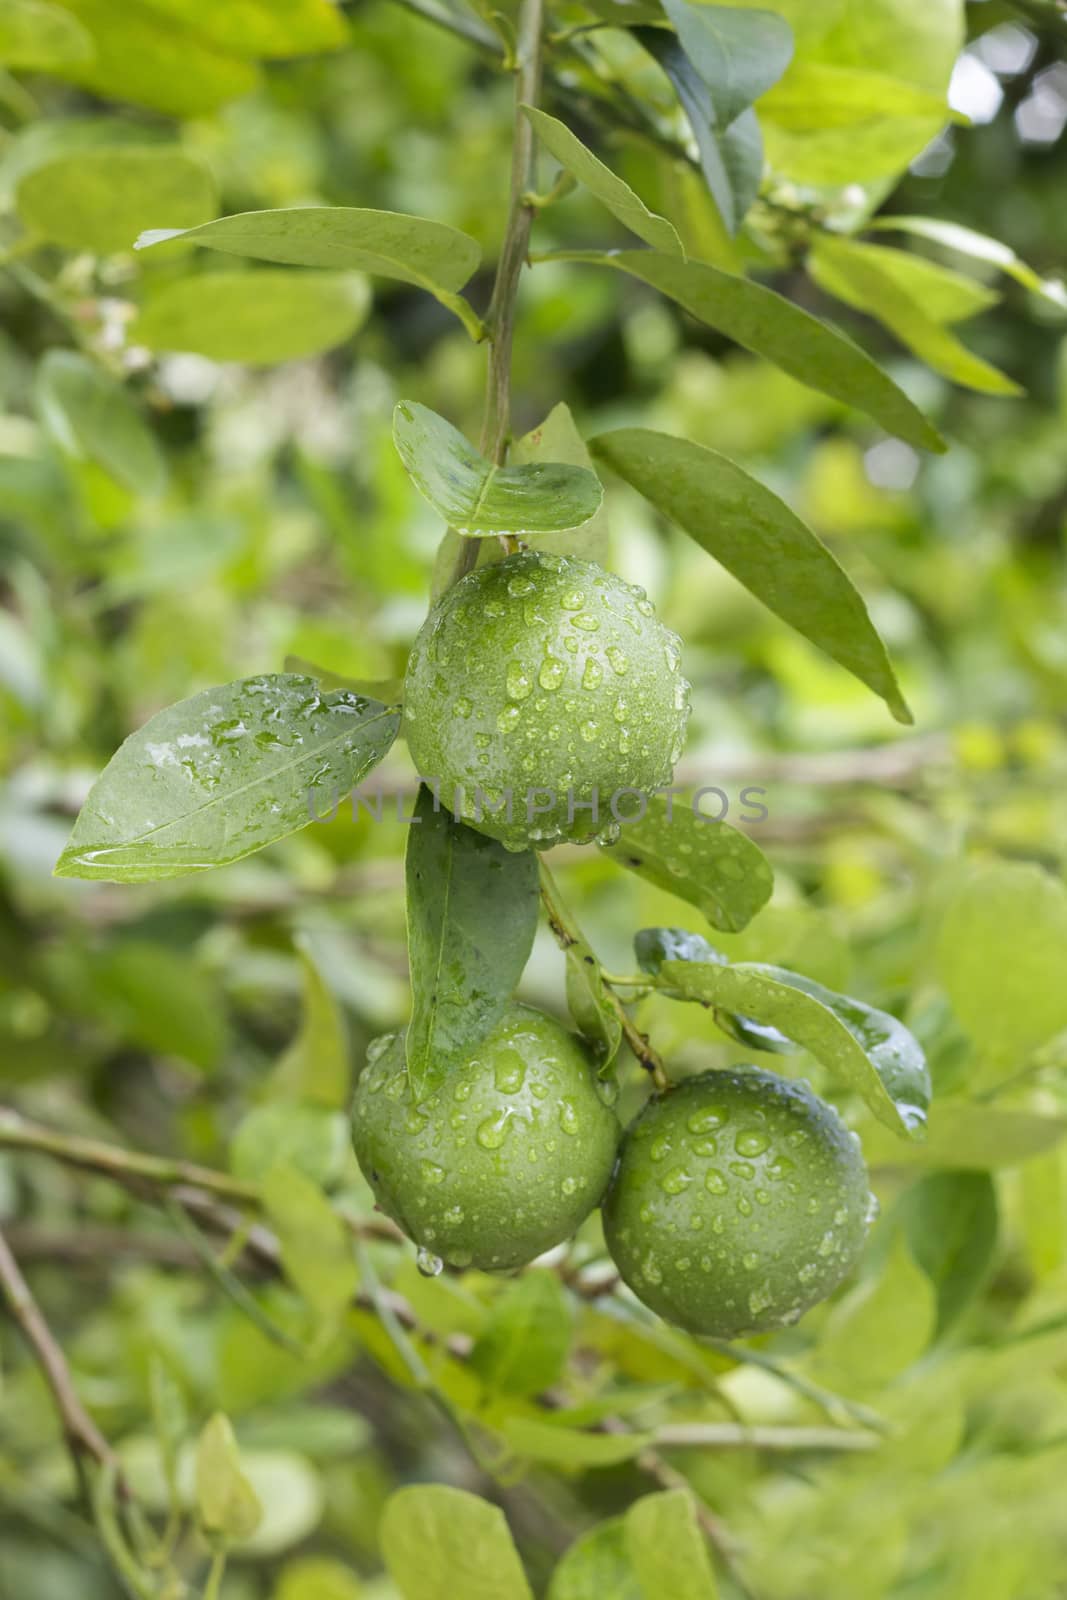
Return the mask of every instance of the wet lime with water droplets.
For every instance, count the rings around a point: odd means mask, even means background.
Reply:
[[[512,1004],[488,1040],[422,1105],[413,1104],[407,1077],[402,1034],[374,1043],[357,1086],[353,1108],[353,1140],[358,1161],[379,1205],[426,1252],[455,1266],[499,1270],[519,1267],[571,1235],[599,1201],[611,1173],[620,1131],[607,1091],[599,1084],[581,1042],[554,1019],[524,1005]]]
[[[641,1300],[665,1319],[699,1334],[729,1338],[788,1325],[834,1289],[852,1268],[863,1246],[873,1206],[866,1169],[856,1141],[835,1112],[805,1086],[754,1067],[706,1072],[649,1101],[624,1137],[616,1170],[603,1206],[605,1237],[623,1279]]]
[[[682,746],[689,712],[688,684],[681,674],[678,639],[658,621],[643,591],[590,562],[527,551],[475,570],[440,598],[415,642],[408,667],[405,694],[406,733],[411,754],[424,779],[437,781],[443,802],[475,826],[514,849],[546,848],[560,839],[592,839],[613,824],[612,798],[624,790],[648,793],[668,783]],[[632,794],[617,801],[632,816],[635,802]],[[588,805],[595,793],[599,807],[595,819]]]

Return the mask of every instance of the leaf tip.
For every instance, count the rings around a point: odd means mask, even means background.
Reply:
[[[190,230],[184,229],[151,229],[142,231],[137,237],[133,246],[134,250],[141,250],[180,236]]]

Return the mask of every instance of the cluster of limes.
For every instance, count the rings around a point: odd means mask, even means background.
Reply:
[[[498,1271],[517,1268],[568,1238],[600,1204],[606,1241],[624,1281],[656,1313],[695,1332],[726,1337],[782,1326],[832,1291],[853,1265],[867,1232],[871,1200],[859,1146],[834,1111],[805,1086],[752,1067],[706,1072],[652,1098],[624,1134],[615,1115],[613,1086],[600,1080],[582,1042],[550,1017],[514,1003],[478,1049],[424,1104],[411,1095],[402,1034],[373,1044],[354,1099],[354,1142],[360,1165],[381,1206],[433,1262]],[[471,820],[515,850],[589,835],[590,817],[567,800],[627,788],[644,792],[668,782],[688,717],[687,686],[679,673],[677,640],[655,618],[644,594],[589,563],[525,553],[472,572],[438,602],[414,647],[405,695],[410,748],[421,773],[438,781],[446,804],[482,793],[540,787],[563,798],[530,820],[491,813]]]

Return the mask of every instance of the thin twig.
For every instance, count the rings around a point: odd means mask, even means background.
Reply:
[[[540,97],[544,0],[521,0],[515,51],[515,108],[509,207],[486,323],[489,346],[485,409],[481,439],[481,454],[500,465],[506,458],[510,424],[511,363],[519,283],[528,252],[531,224],[537,208],[530,199],[536,188],[536,144],[533,126],[521,109],[523,104],[536,105]],[[450,581],[454,583],[473,569],[478,556],[478,540],[462,538]]]
[[[118,1492],[124,1496],[126,1491],[116,1456],[78,1397],[67,1361],[25,1279],[4,1235],[0,1231],[0,1284],[13,1316],[28,1342],[51,1392],[78,1478],[82,1480],[86,1458],[114,1472]]]
[[[753,1449],[783,1453],[813,1451],[863,1452],[877,1449],[882,1441],[875,1433],[809,1426],[742,1425],[727,1423],[681,1423],[665,1425],[656,1430],[656,1444],[664,1448]]]

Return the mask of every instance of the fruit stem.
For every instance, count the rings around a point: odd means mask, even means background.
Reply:
[[[527,256],[532,221],[536,211],[536,139],[531,121],[523,114],[522,105],[536,106],[541,92],[544,0],[521,0],[514,55],[515,109],[509,209],[489,307],[485,319],[489,349],[485,408],[480,446],[483,455],[500,466],[505,460],[509,433],[512,352],[519,281]],[[478,558],[479,541],[462,539],[448,587],[473,570]]]
[[[616,1015],[629,1048],[640,1065],[651,1077],[657,1092],[666,1093],[672,1086],[663,1061],[645,1034],[641,1033],[611,985],[611,981],[597,960],[597,970],[604,998]],[[555,879],[543,858],[540,864],[541,896],[549,926],[560,947],[566,954],[580,944],[590,949],[569,919],[561,901]]]

